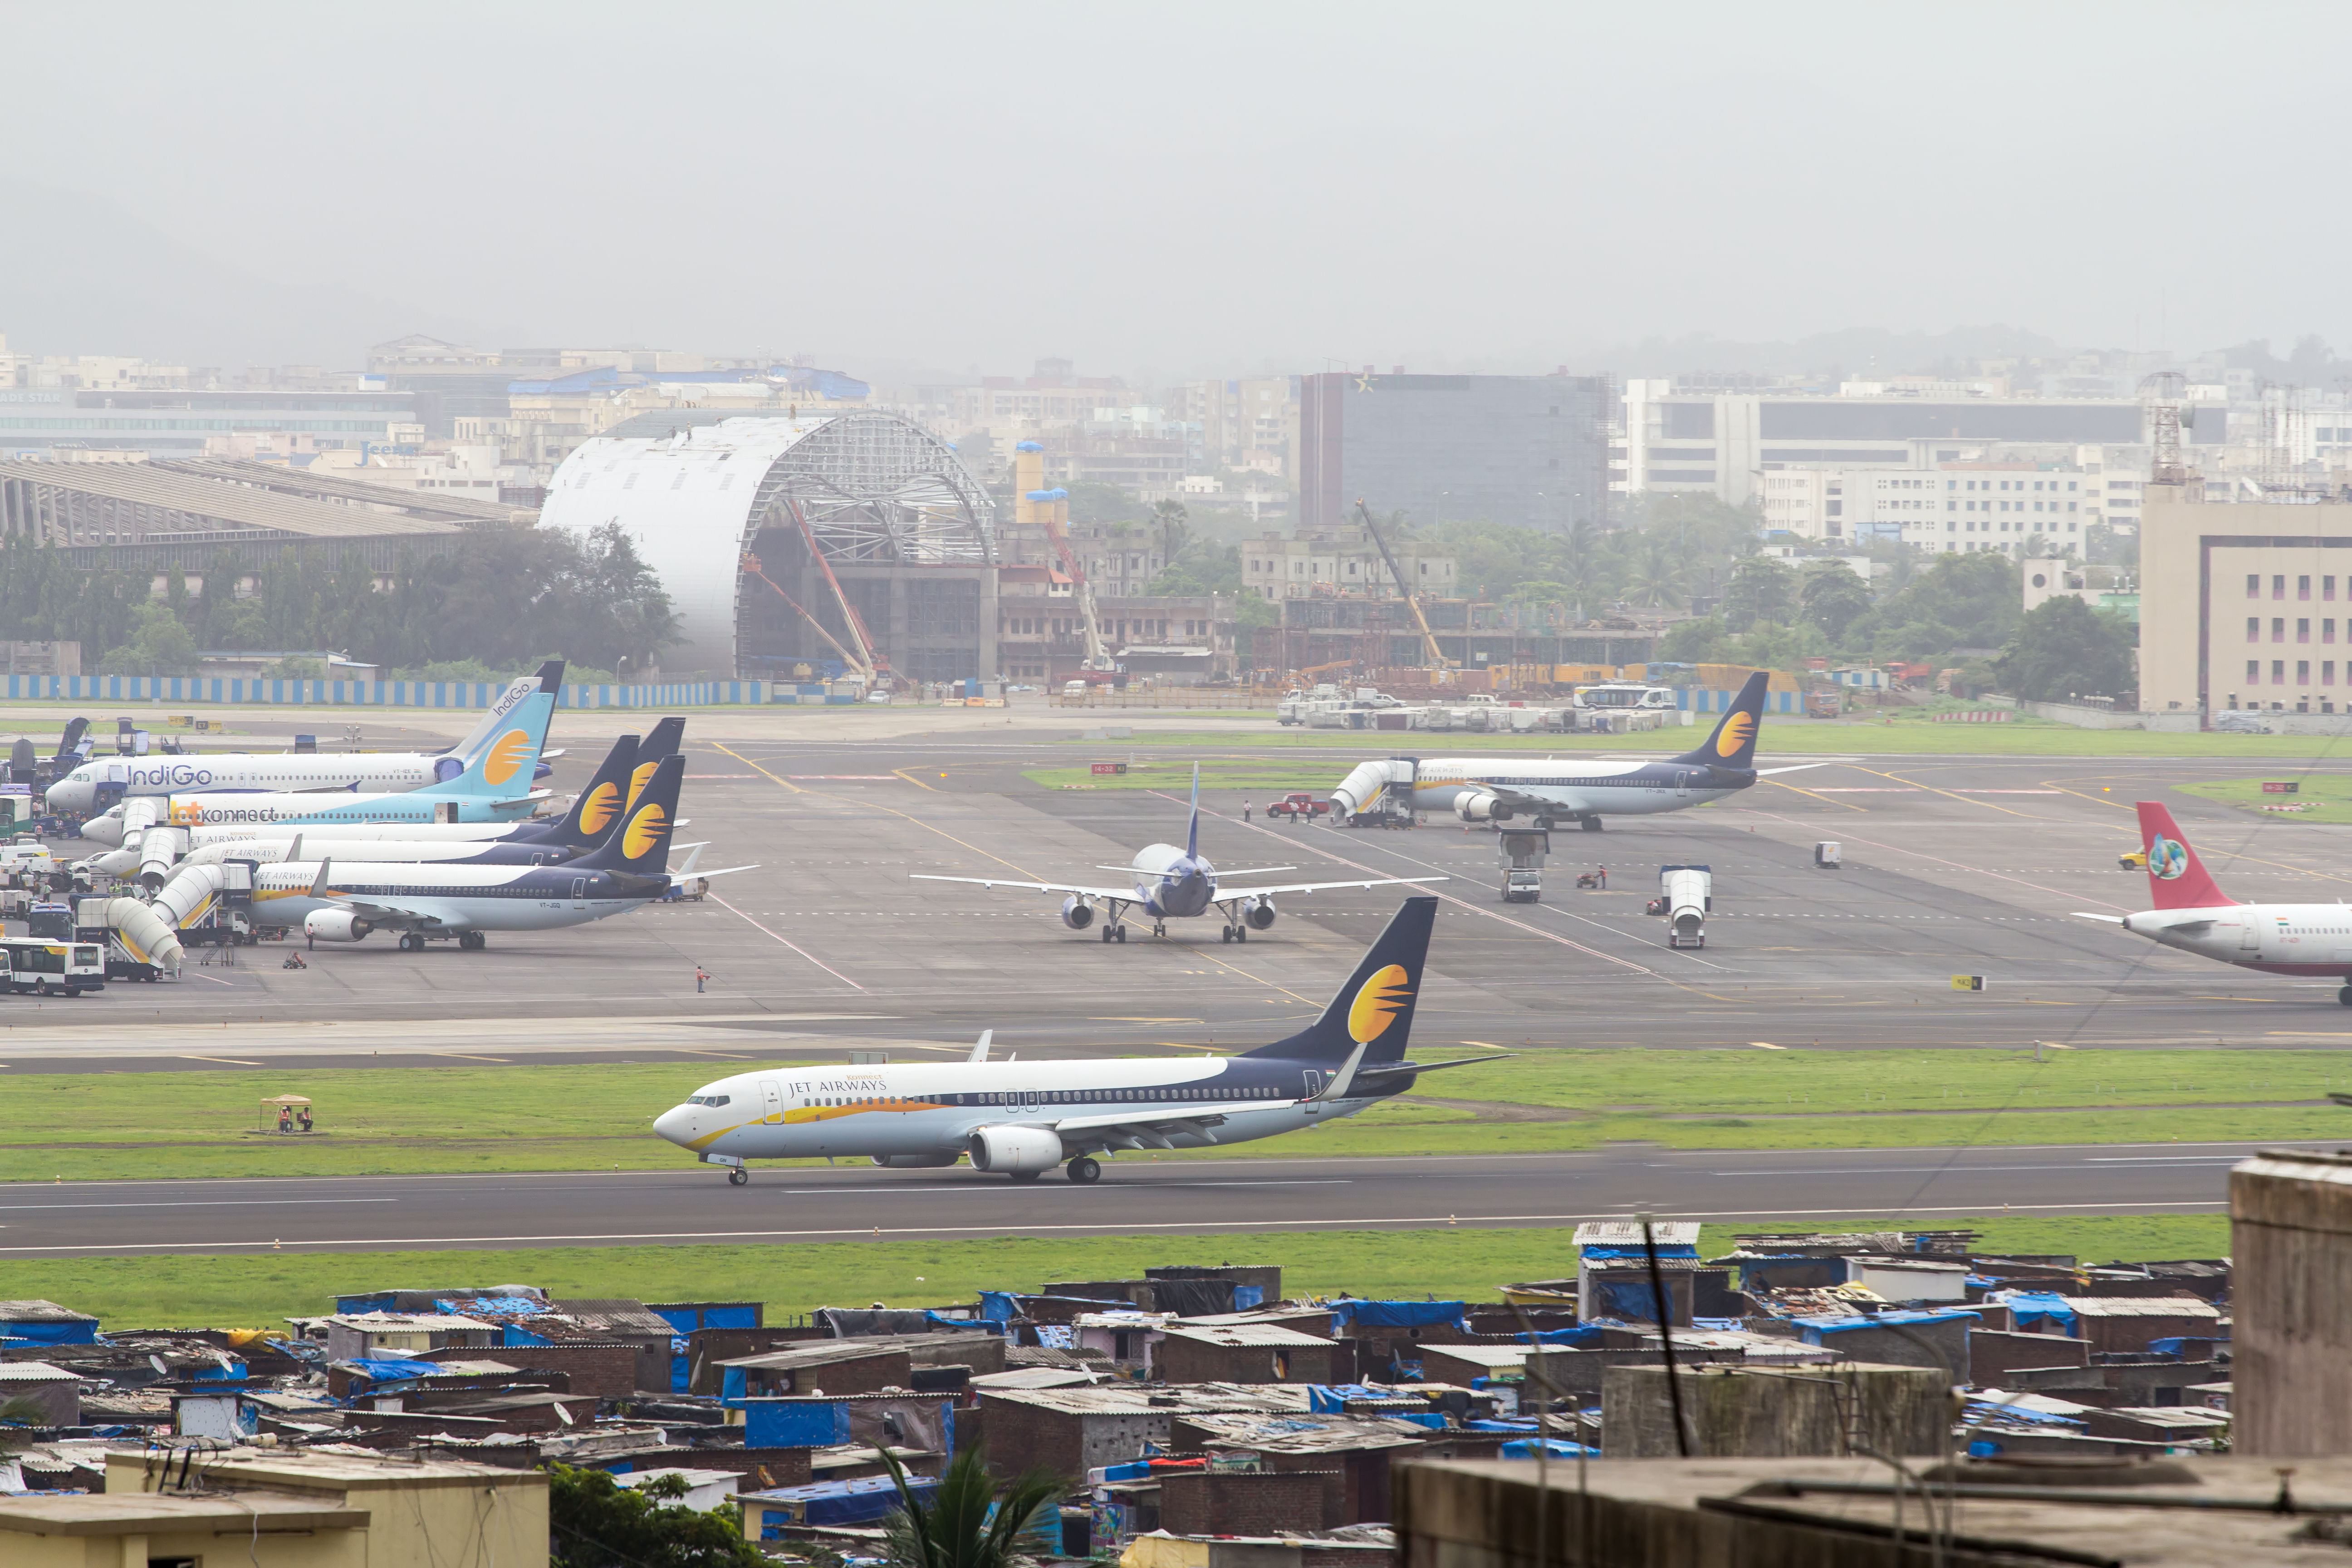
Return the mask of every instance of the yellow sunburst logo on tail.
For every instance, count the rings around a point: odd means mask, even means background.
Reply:
[[[1753,714],[1743,711],[1732,714],[1727,721],[1715,745],[1718,754],[1726,758],[1733,756],[1748,744],[1756,731],[1757,721]]]
[[[484,776],[493,785],[503,785],[523,766],[526,754],[531,750],[530,739],[527,731],[518,729],[505,732],[491,748],[484,762]]]
[[[1410,1002],[1413,994],[1410,977],[1402,965],[1390,964],[1378,971],[1360,987],[1349,1009],[1347,1022],[1351,1041],[1366,1045],[1378,1038]]]
[[[623,850],[625,857],[634,860],[648,854],[662,842],[670,826],[665,811],[658,804],[649,804],[629,822],[623,837]]]
[[[593,836],[602,834],[615,818],[621,808],[620,794],[616,785],[610,781],[595,785],[582,807],[580,826],[583,833]]]
[[[625,809],[635,805],[659,764],[657,761],[641,764],[635,768],[630,778],[630,785]]]

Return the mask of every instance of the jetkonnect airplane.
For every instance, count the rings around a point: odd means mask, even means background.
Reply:
[[[501,753],[520,756],[527,743],[535,765],[525,784],[536,779],[538,756],[543,749],[565,661],[548,660],[536,674],[509,683],[464,741],[443,753],[360,752],[278,754],[225,752],[91,760],[51,784],[45,796],[48,810],[84,816],[104,811],[119,801],[141,797],[257,792],[292,793],[312,790],[408,791],[454,782],[476,759],[496,746]]]
[[[2075,911],[2077,917],[2117,926],[2166,946],[2225,963],[2270,973],[2340,979],[2338,1003],[2352,1007],[2352,904],[2243,904],[2221,893],[2162,804],[2140,801],[2137,805],[2155,909],[2123,916]]]
[[[654,1121],[656,1133],[745,1183],[747,1160],[849,1155],[893,1167],[946,1167],[968,1154],[976,1168],[1031,1182],[1051,1165],[1064,1164],[1072,1182],[1091,1183],[1100,1176],[1099,1156],[1118,1150],[1202,1148],[1275,1136],[1346,1117],[1412,1088],[1420,1073],[1496,1058],[1417,1063],[1403,1059],[1438,900],[1426,895],[1408,898],[1313,1026],[1284,1040],[1236,1056],[992,1063],[986,1034],[964,1063],[757,1070],[711,1082]]]
[[[1769,676],[1754,672],[1703,745],[1664,761],[1611,762],[1580,756],[1376,760],[1359,764],[1331,794],[1334,804],[1351,816],[1370,809],[1385,793],[1395,796],[1402,809],[1452,811],[1465,822],[1504,822],[1523,817],[1541,830],[1574,819],[1589,831],[1600,831],[1605,816],[1655,815],[1705,804],[1751,787],[1759,778],[1825,764],[1811,763],[1758,771],[1753,764]]]
[[[1250,930],[1268,930],[1277,916],[1274,897],[1331,890],[1420,884],[1448,879],[1441,876],[1228,889],[1219,886],[1219,871],[1199,851],[1199,769],[1195,763],[1186,847],[1153,843],[1138,852],[1128,868],[1098,867],[1129,874],[1132,885],[1119,889],[1043,883],[1000,879],[961,878],[916,874],[909,879],[925,879],[1066,894],[1060,917],[1070,930],[1083,931],[1094,923],[1096,900],[1107,906],[1101,941],[1125,942],[1123,912],[1131,904],[1152,917],[1154,936],[1165,936],[1167,919],[1199,917],[1215,907],[1223,916],[1223,942],[1246,942]],[[1294,868],[1276,866],[1223,874],[1235,876],[1260,875]]]

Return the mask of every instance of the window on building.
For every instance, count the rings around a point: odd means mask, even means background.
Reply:
[[[2309,660],[2297,660],[2296,665],[2296,684],[2309,686],[2311,665]]]
[[[2286,661],[2275,659],[2272,661],[2272,684],[2285,684],[2284,666]]]
[[[2258,684],[2260,679],[2261,660],[2250,658],[2247,662],[2246,679],[2251,684]],[[2230,705],[2233,708],[2237,705],[2233,702]]]
[[[2297,577],[2297,599],[2306,601],[2310,599],[2312,588],[2312,579],[2310,575],[2305,574]]]
[[[2326,575],[2321,578],[2323,600],[2332,601],[2336,596],[2336,578],[2332,575]]]
[[[2336,639],[2336,621],[2332,618],[2324,618],[2321,622],[2321,641],[2326,644],[2333,644]]]
[[[2248,617],[2246,626],[2248,640],[2258,642],[2260,638],[2261,617]]]
[[[2336,663],[2332,660],[2326,660],[2321,663],[2321,684],[2332,686],[2335,679]]]
[[[2260,590],[2260,575],[2255,574],[2248,574],[2246,580],[2247,597],[2259,597]]]
[[[2272,595],[2273,599],[2284,599],[2285,595],[2285,578],[2284,574],[2273,574],[2272,581]]]
[[[2274,617],[2272,621],[2272,641],[2276,642],[2284,642],[2285,636],[2285,620],[2282,617]]]
[[[2301,643],[2308,643],[2310,639],[2310,620],[2306,617],[2299,617],[2296,621],[2296,642]]]

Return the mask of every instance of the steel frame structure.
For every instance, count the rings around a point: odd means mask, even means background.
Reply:
[[[795,442],[770,466],[754,495],[745,535],[746,544],[764,528],[797,528],[803,520],[818,547],[829,560],[849,563],[921,565],[985,565],[997,563],[994,502],[947,445],[904,418],[879,413],[839,415]]]

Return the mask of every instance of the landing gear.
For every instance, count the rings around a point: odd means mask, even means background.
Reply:
[[[480,951],[487,947],[487,934],[478,931],[465,931],[458,936],[458,947],[464,951]]]
[[[1580,819],[1582,830],[1588,832],[1600,832],[1604,830],[1603,820],[1598,816],[1588,816]]]
[[[2348,1007],[2352,1007],[2352,984],[2347,984],[2339,989],[2338,997],[2339,1004]]]
[[[1231,943],[1234,939],[1235,928],[1228,924],[1221,930],[1221,941],[1226,943]]]
[[[399,939],[398,947],[401,952],[422,952],[425,944],[422,936],[413,932],[404,932]]]
[[[1249,928],[1244,924],[1236,927],[1234,941],[1241,942],[1246,942],[1249,938]]]
[[[1035,1170],[1018,1170],[1008,1173],[1010,1179],[1016,1184],[1035,1183],[1043,1173]]]
[[[741,1186],[748,1184],[748,1171],[740,1166],[730,1170],[728,1179],[730,1185]]]
[[[1121,924],[1113,928],[1115,934],[1115,940],[1119,943],[1123,944],[1127,939],[1127,928]]]
[[[1551,831],[1555,826],[1553,818],[1547,816],[1538,816],[1533,821],[1532,825],[1536,830],[1547,832]]]
[[[1152,933],[1155,937],[1165,938],[1166,932],[1164,922],[1160,921],[1155,921]]]
[[[1099,1162],[1091,1157],[1082,1156],[1069,1162],[1066,1167],[1067,1179],[1074,1184],[1093,1184],[1098,1180],[1101,1173]]]
[[[1115,941],[1115,932],[1118,928],[1114,924],[1107,924],[1102,928],[1100,940],[1106,944]]]

